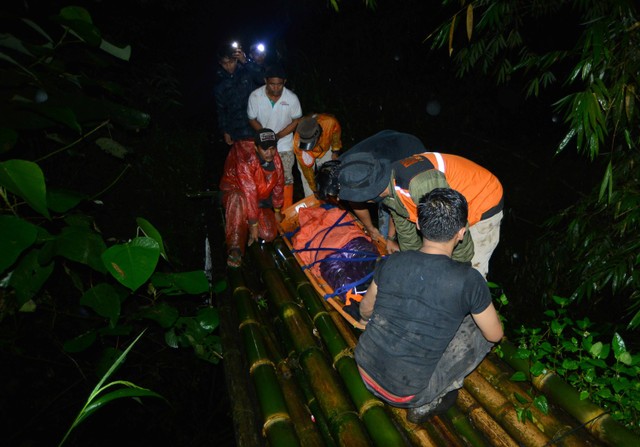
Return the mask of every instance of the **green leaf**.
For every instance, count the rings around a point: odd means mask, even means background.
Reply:
[[[209,291],[209,283],[204,271],[198,270],[198,271],[175,273],[167,273],[157,272],[151,277],[151,281],[154,286],[163,293],[169,295],[176,295],[187,294],[198,295]]]
[[[228,285],[226,281],[227,280],[220,280],[213,284],[212,292],[216,294],[222,293],[223,291],[227,289]]]
[[[22,108],[42,116],[55,123],[63,124],[64,125],[80,134],[82,133],[82,128],[73,109],[66,106],[58,106],[48,103],[36,103],[24,102],[19,105]],[[37,123],[35,127],[51,127],[49,126],[39,125]]]
[[[91,17],[87,10],[83,8],[75,6],[68,6],[60,10],[60,15],[55,18],[56,21],[69,28],[71,33],[93,47],[99,47],[102,41],[101,35],[98,29],[93,25]]]
[[[171,328],[170,330],[165,333],[165,343],[170,347],[175,349],[179,348],[179,340],[174,328]]]
[[[219,325],[219,314],[217,308],[205,308],[199,310],[196,316],[196,319],[204,330],[208,332],[211,332],[216,329]]]
[[[125,61],[129,61],[130,59],[132,50],[130,44],[123,47],[118,47],[103,39],[100,44],[100,49],[112,55],[113,56]]]
[[[160,248],[160,252],[163,258],[168,262],[168,259],[163,243],[162,237],[158,230],[149,222],[143,218],[139,217],[135,219],[137,224],[146,236],[156,240]]]
[[[9,191],[25,200],[33,209],[45,217],[50,218],[46,200],[46,187],[43,173],[37,164],[29,161],[21,160],[9,160],[4,162],[0,162],[0,186],[4,187]]]
[[[587,391],[581,391],[579,394],[579,399],[581,400],[585,400],[589,398],[589,392]]]
[[[101,273],[106,272],[100,256],[105,252],[106,246],[101,236],[90,228],[83,226],[69,226],[63,228],[60,234],[56,239],[56,253],[70,260],[84,264]]]
[[[533,401],[534,406],[539,409],[542,413],[547,414],[549,413],[549,407],[548,402],[546,398],[546,396],[542,395],[535,397]]]
[[[594,344],[593,344],[589,350],[589,353],[595,358],[600,358],[602,351],[603,347],[603,343],[602,342],[598,342]]]
[[[24,256],[19,261],[10,278],[9,285],[15,289],[16,297],[18,305],[21,306],[31,299],[34,298],[53,271],[54,267],[53,263],[43,266],[38,262],[39,254],[39,250],[31,250]]]
[[[527,377],[523,372],[519,371],[517,372],[515,372],[510,378],[511,381],[519,382],[523,382],[527,381]]]
[[[579,368],[579,364],[576,360],[570,359],[564,359],[562,363],[562,367],[567,370],[576,370]]]
[[[85,408],[82,414],[77,420],[76,425],[80,423],[110,402],[116,399],[131,397],[156,397],[164,400],[164,397],[157,393],[148,389],[140,387],[130,384],[130,386],[126,388],[122,388],[105,394],[94,400]]]
[[[177,309],[164,302],[160,302],[152,307],[142,311],[140,315],[143,318],[147,318],[155,321],[162,327],[166,329],[173,326],[179,317],[179,313]]]
[[[632,359],[632,355],[627,351],[621,353],[620,354],[617,358],[617,360],[626,365],[632,365],[633,361]]]
[[[544,364],[538,361],[532,365],[530,369],[530,373],[534,376],[537,376],[546,372],[546,368]]]
[[[529,400],[524,396],[517,392],[516,393],[515,391],[514,396],[519,403],[524,404],[528,404],[529,402]]]
[[[93,330],[84,334],[78,336],[72,339],[65,341],[63,345],[63,351],[71,353],[76,353],[84,351],[94,343],[97,337],[96,333]]]
[[[612,346],[614,353],[615,358],[618,359],[620,355],[624,352],[626,352],[626,346],[624,341],[620,335],[616,332],[613,337],[612,340]]]
[[[110,326],[114,327],[120,315],[121,305],[121,295],[114,287],[107,283],[100,283],[93,287],[83,294],[80,300],[80,304],[89,307],[94,310],[97,314],[110,320]]]
[[[160,253],[160,249],[158,244],[154,239],[147,237],[137,237],[128,243],[116,245],[110,248],[102,254],[102,260],[104,265],[116,280],[133,291],[137,290],[140,286],[146,282],[153,273],[157,264]]]
[[[0,273],[2,273],[16,261],[21,253],[35,242],[37,237],[38,231],[36,226],[24,220],[12,215],[0,215]]]
[[[64,213],[77,206],[81,201],[86,199],[87,195],[73,191],[50,189],[47,192],[47,204],[50,209],[58,213]]]

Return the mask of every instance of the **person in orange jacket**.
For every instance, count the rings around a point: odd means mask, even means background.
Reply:
[[[226,159],[220,186],[226,222],[225,234],[228,253],[227,266],[239,268],[245,247],[260,239],[271,241],[277,236],[277,225],[282,220],[281,209],[283,205],[284,174],[282,162],[277,151],[277,136],[271,129],[259,129],[255,141],[243,140],[235,143]]]
[[[315,175],[316,167],[327,161],[337,159],[342,148],[341,135],[341,127],[338,121],[332,114],[314,113],[301,119],[295,131],[293,147],[301,177],[305,197],[312,195],[316,190]]]
[[[341,163],[338,176],[339,190],[338,199],[354,202],[380,202],[390,210],[395,226],[398,242],[396,250],[419,250],[422,244],[422,240],[415,227],[417,212],[417,204],[424,195],[436,188],[452,188],[463,194],[469,205],[469,229],[461,243],[457,245],[453,253],[453,260],[471,263],[485,278],[489,268],[489,260],[499,241],[500,225],[503,215],[503,189],[501,183],[491,172],[472,161],[456,155],[433,152],[424,152],[395,162],[391,164],[386,160],[374,158],[370,153],[355,154],[348,162]]]

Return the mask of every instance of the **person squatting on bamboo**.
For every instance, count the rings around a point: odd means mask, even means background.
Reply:
[[[281,209],[283,202],[284,175],[282,162],[278,154],[276,133],[269,129],[259,129],[254,141],[242,141],[235,143],[226,159],[220,186],[226,222],[225,234],[228,253],[227,263],[229,267],[239,267],[245,247],[260,239],[271,242],[277,235],[277,225],[282,220]]]
[[[322,200],[329,201],[339,195],[338,177],[340,165],[349,162],[353,156],[363,153],[370,153],[374,158],[386,160],[391,163],[418,153],[424,153],[426,149],[421,141],[413,135],[392,130],[384,130],[361,141],[339,156],[337,160],[328,161],[320,166],[316,175],[316,196]],[[389,212],[381,202],[378,208],[378,229],[374,225],[370,213],[368,204],[355,202],[350,202],[349,204],[354,213],[362,223],[370,236],[375,240],[387,239],[387,251],[397,251],[397,244],[393,243],[395,239],[395,228],[390,218]]]
[[[293,204],[293,187],[294,179],[292,170],[295,163],[295,156],[293,150],[293,133],[302,115],[302,109],[297,95],[285,87],[286,77],[284,69],[279,65],[275,64],[266,69],[265,78],[265,85],[258,88],[251,93],[248,100],[247,113],[250,125],[256,130],[263,128],[273,129],[278,139],[278,152],[283,164],[285,180],[285,190],[284,209]]]
[[[477,270],[451,259],[453,248],[461,242],[466,231],[468,207],[464,196],[454,189],[436,188],[422,198],[418,206],[418,228],[423,237],[420,250],[400,251],[382,259],[376,267],[373,280],[360,304],[361,322],[367,325],[355,349],[355,359],[366,387],[376,396],[394,406],[408,409],[407,418],[413,423],[422,423],[432,416],[444,412],[453,405],[465,377],[482,361],[494,343],[499,342],[503,335],[503,329],[484,278]]]
[[[338,177],[340,200],[347,200],[353,202],[381,202],[390,210],[398,238],[398,250],[417,250],[423,245],[420,235],[416,230],[417,208],[418,200],[427,193],[436,188],[445,187],[457,190],[467,199],[469,210],[469,230],[461,244],[457,245],[453,253],[453,259],[462,262],[469,262],[486,278],[489,268],[489,260],[499,241],[500,225],[503,215],[503,189],[499,180],[488,170],[469,160],[456,155],[433,152],[424,152],[390,164],[385,160],[376,159],[369,153],[356,154],[347,162],[341,164]]]
[[[316,168],[327,161],[337,159],[342,148],[341,135],[341,127],[338,121],[332,114],[314,113],[301,119],[294,134],[293,147],[301,177],[305,198],[311,195],[316,191],[315,176]]]

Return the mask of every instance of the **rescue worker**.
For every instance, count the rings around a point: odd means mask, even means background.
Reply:
[[[326,201],[338,196],[339,185],[338,180],[339,165],[343,163],[348,163],[351,158],[362,153],[369,153],[375,158],[387,161],[391,163],[418,153],[426,152],[426,148],[420,140],[413,135],[392,130],[384,130],[361,141],[339,156],[337,160],[329,161],[321,165],[315,177],[317,189],[316,194],[318,198]],[[369,235],[375,240],[387,239],[387,251],[397,250],[395,230],[388,211],[382,203],[378,205],[378,229],[374,226],[369,209],[369,205],[365,203],[351,202],[349,204],[354,213],[363,224]]]
[[[220,185],[226,223],[225,234],[228,253],[227,266],[232,267],[239,267],[246,246],[251,244],[260,238],[266,241],[272,241],[277,235],[277,224],[282,220],[281,209],[283,202],[284,174],[282,162],[278,154],[276,134],[270,129],[259,129],[254,141],[243,140],[233,146],[226,160]]]
[[[390,164],[387,160],[376,159],[369,153],[355,154],[347,163],[341,163],[338,177],[339,187],[339,199],[354,202],[382,202],[391,212],[399,242],[393,250],[418,250],[422,245],[422,240],[415,227],[418,200],[427,193],[436,188],[442,187],[455,189],[464,195],[469,205],[469,230],[462,241],[453,252],[453,259],[462,262],[470,262],[485,278],[488,272],[489,260],[499,241],[500,224],[503,216],[503,189],[499,180],[488,170],[465,158],[455,155],[432,152],[423,152]]]
[[[337,159],[342,148],[341,135],[341,127],[337,119],[330,114],[314,113],[301,119],[295,131],[293,147],[301,177],[305,198],[316,191],[315,176],[316,167],[327,161]]]
[[[366,327],[355,349],[355,360],[366,387],[374,394],[391,405],[408,409],[407,419],[415,423],[422,423],[433,415],[442,413],[454,404],[463,380],[480,363],[491,348],[492,343],[501,341],[503,330],[486,283],[480,274],[469,266],[451,260],[453,249],[463,238],[466,231],[468,207],[464,196],[457,191],[447,188],[436,188],[422,198],[418,206],[418,229],[423,237],[420,249],[395,253],[381,260],[376,267],[373,280],[360,304],[360,314]]]
[[[274,130],[278,138],[278,151],[284,167],[285,183],[285,200],[284,208],[289,207],[293,202],[293,187],[294,179],[292,170],[295,163],[295,155],[293,151],[293,134],[298,123],[303,114],[299,100],[296,94],[285,87],[286,79],[284,68],[277,64],[267,68],[265,75],[265,85],[254,90],[249,96],[247,111],[249,123],[254,129],[269,128]]]
[[[217,59],[220,66],[217,72],[218,80],[214,89],[218,127],[226,144],[230,146],[241,140],[253,140],[255,132],[247,120],[246,111],[249,95],[257,86],[252,79],[251,73],[242,66],[244,55],[238,45],[226,44],[218,48]]]

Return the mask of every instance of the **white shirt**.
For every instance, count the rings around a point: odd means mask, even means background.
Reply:
[[[268,128],[277,133],[289,125],[295,119],[302,117],[302,109],[298,98],[296,94],[284,87],[281,96],[273,106],[266,93],[266,86],[261,86],[252,92],[248,101],[247,113],[249,119],[256,119],[264,128]],[[293,150],[293,131],[286,136],[279,140],[277,144],[278,152],[287,152]]]

